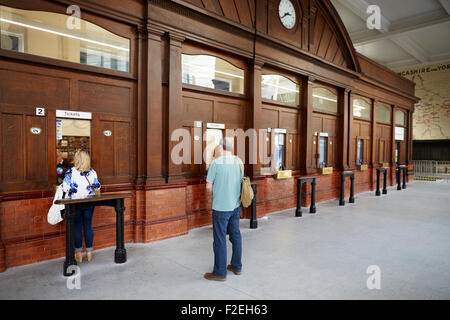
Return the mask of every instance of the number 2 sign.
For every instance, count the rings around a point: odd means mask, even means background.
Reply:
[[[36,115],[39,116],[45,116],[45,108],[36,108]]]

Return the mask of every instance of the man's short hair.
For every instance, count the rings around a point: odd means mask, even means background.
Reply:
[[[230,152],[234,152],[234,137],[225,137],[225,138],[221,140],[220,144],[222,145],[224,151],[225,150]]]

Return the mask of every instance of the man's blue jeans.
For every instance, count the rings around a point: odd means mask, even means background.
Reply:
[[[76,212],[74,224],[75,234],[75,252],[81,252],[83,247],[83,230],[84,232],[84,237],[85,241],[86,251],[93,251],[93,239],[92,218],[94,210],[94,206],[90,208],[87,208]]]
[[[213,239],[214,237],[213,248],[215,257],[214,260],[214,267],[213,274],[219,276],[226,277],[227,273],[227,257],[226,234],[229,233],[229,239],[232,244],[232,251],[231,266],[235,269],[240,271],[242,268],[242,241],[239,226],[241,208],[239,205],[235,210],[227,212],[213,210],[212,218],[213,222]]]

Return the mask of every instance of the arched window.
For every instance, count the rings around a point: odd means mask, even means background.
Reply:
[[[186,84],[194,85],[214,89],[241,94],[244,94],[244,70],[236,67],[232,64],[218,57],[207,55],[194,55],[182,54],[182,82]]]
[[[406,114],[402,111],[398,110],[395,113],[395,124],[397,125],[406,126],[405,115]]]
[[[371,120],[371,106],[366,100],[360,99],[354,99],[353,102],[353,116],[367,119]]]
[[[48,12],[24,10],[0,6],[0,28],[1,32],[0,47],[3,49],[72,62],[121,71],[129,72],[130,46],[130,40],[116,35],[92,23],[79,19],[73,21],[68,19],[75,19],[62,14]]]
[[[376,121],[379,122],[391,123],[391,109],[388,107],[384,105],[377,105],[376,110]]]
[[[300,87],[298,84],[283,76],[271,74],[269,75],[262,75],[261,90],[262,98],[281,102],[295,105],[299,105],[299,99]]]
[[[319,110],[325,111],[328,112],[337,113],[338,110],[337,95],[331,91],[327,89],[323,88],[313,88],[313,108]]]

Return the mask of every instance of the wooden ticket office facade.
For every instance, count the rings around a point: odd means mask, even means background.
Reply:
[[[260,163],[246,166],[247,172],[258,185],[257,212],[259,217],[272,212],[295,207],[296,177],[300,175],[318,175],[317,200],[321,201],[338,197],[339,171],[353,169],[356,173],[356,192],[374,190],[376,168],[384,163],[393,168],[396,160],[412,169],[412,113],[417,99],[414,95],[414,84],[355,52],[348,35],[336,11],[328,0],[290,0],[296,17],[284,26],[279,11],[280,0],[166,0],[94,1],[38,0],[34,1],[0,0],[0,9],[13,14],[1,16],[2,40],[0,52],[0,144],[0,272],[6,268],[64,256],[64,225],[48,226],[46,219],[56,181],[57,115],[61,110],[90,113],[90,146],[92,165],[99,175],[103,191],[131,191],[135,197],[126,200],[125,225],[125,242],[148,242],[184,234],[190,229],[211,223],[211,199],[205,188],[205,164],[176,164],[171,161],[171,152],[177,142],[170,139],[175,129],[184,128],[192,133],[192,150],[205,148],[205,143],[194,138],[203,135],[210,124],[219,124],[228,129],[281,129],[282,139],[269,135],[266,140],[269,151],[274,141],[283,141],[279,160],[282,167],[293,171],[293,178],[282,180],[274,179],[274,168]],[[81,10],[81,20],[90,23],[86,39],[24,22],[22,14],[42,12],[66,16],[70,5],[77,5]],[[33,50],[31,29],[98,45],[91,37],[100,30],[107,30],[108,50],[100,51],[77,43],[75,55],[73,49],[54,57],[51,51],[72,47],[64,38],[57,46],[45,45],[38,54]],[[114,246],[114,215],[109,209],[96,209],[94,220],[95,248]],[[319,175],[321,166],[333,167],[332,175]],[[29,27],[28,33],[20,35],[10,26]],[[213,86],[201,82],[206,73],[212,77]],[[37,116],[35,108],[43,108],[46,114]],[[208,69],[213,65],[216,69],[212,76]],[[390,184],[394,184],[394,175],[391,169]],[[396,135],[399,126],[403,135]],[[206,72],[195,74],[206,67]]]

